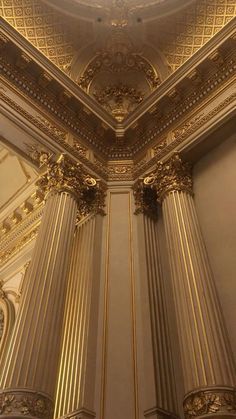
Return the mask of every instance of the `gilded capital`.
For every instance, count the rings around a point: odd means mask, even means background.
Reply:
[[[179,155],[176,152],[168,161],[164,162],[158,161],[155,171],[149,174],[144,178],[141,178],[133,185],[136,208],[135,214],[143,213],[153,218],[157,217],[157,203],[161,203],[168,193],[176,191],[180,191],[192,194],[192,185],[191,168],[190,164],[183,162]]]
[[[145,177],[143,182],[146,187],[150,187],[156,189],[157,198],[158,202],[162,202],[165,197],[168,193],[176,191],[180,191],[192,194],[192,187],[191,166],[187,163],[182,161],[179,155],[176,152],[169,160],[165,162],[158,162],[156,168],[154,172]]]
[[[157,194],[155,188],[151,187],[148,186],[144,184],[144,179],[139,179],[134,185],[133,187],[135,204],[136,208],[135,213],[136,215],[142,213],[154,219],[157,217]]]
[[[82,164],[73,162],[66,154],[61,154],[57,160],[54,160],[48,153],[42,152],[39,157],[40,164],[45,170],[45,171],[38,181],[37,186],[45,195],[52,192],[67,192],[74,195],[78,203],[78,211],[80,216],[84,216],[91,212],[103,212],[105,193],[105,189],[98,180],[86,173]]]

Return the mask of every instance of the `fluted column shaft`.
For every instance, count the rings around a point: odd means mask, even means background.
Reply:
[[[186,392],[198,387],[220,384],[234,386],[234,371],[231,353],[212,276],[206,252],[196,214],[192,196],[184,192],[172,192],[167,195],[162,204],[165,227],[169,251],[169,256],[174,288],[182,352]]]
[[[167,312],[163,282],[164,278],[160,267],[159,250],[159,246],[156,228],[156,222],[145,216],[143,218],[147,265],[147,270],[150,310],[152,334],[155,370],[156,392],[156,401],[157,407],[155,411],[155,415],[159,415],[171,418],[175,417],[176,407],[176,394],[173,373],[173,368],[167,319]],[[151,416],[150,410],[144,416]]]
[[[45,168],[45,172],[38,182],[39,187],[47,194],[46,202],[40,228],[30,266],[27,272],[26,281],[8,352],[1,368],[0,386],[3,389],[0,394],[0,417],[16,418],[26,417],[35,418],[50,418],[53,413],[53,405],[61,343],[61,336],[65,301],[67,276],[78,208],[85,212],[96,196],[96,181],[84,173],[82,167],[74,163],[63,154],[56,162],[47,153],[42,153],[39,157]]]
[[[78,227],[75,235],[71,260],[64,319],[62,348],[55,406],[55,418],[67,416],[71,418],[84,417],[88,418],[96,415],[92,412],[93,406],[94,387],[92,384],[87,389],[87,383],[91,384],[90,370],[92,366],[91,357],[93,353],[93,347],[91,347],[91,334],[97,334],[91,321],[91,312],[94,308],[92,303],[94,263],[94,248],[96,224],[96,217],[93,216]],[[94,368],[92,368],[92,383],[94,380]]]
[[[177,324],[180,344],[186,394],[184,400],[184,410],[187,418],[208,415],[215,417],[225,418],[229,415],[236,417],[235,383],[235,368],[228,338],[207,255],[197,218],[193,198],[190,166],[182,161],[178,155],[174,155],[167,163],[159,163],[155,172],[145,178],[144,185],[156,193],[157,200],[162,203],[163,216],[169,253],[169,257],[177,318]]]
[[[53,400],[60,348],[61,329],[65,295],[66,277],[76,218],[77,203],[74,197],[66,192],[58,193],[50,193],[46,203],[40,228],[30,266],[27,273],[27,284],[23,294],[10,345],[1,374],[1,388],[8,389],[27,389],[44,393],[49,400]],[[39,398],[44,401],[46,410],[52,409],[46,399]],[[18,397],[12,393],[10,397]]]

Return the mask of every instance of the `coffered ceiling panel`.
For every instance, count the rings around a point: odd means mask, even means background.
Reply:
[[[178,68],[205,44],[231,20],[236,16],[236,5],[235,0],[200,0],[189,6],[184,11],[181,11],[158,22],[150,22],[146,27],[148,40],[161,50],[165,57],[172,72]]]
[[[236,16],[236,0],[154,0],[150,1],[132,0],[100,0],[96,1],[76,0],[2,0],[0,8],[3,17],[36,48],[64,72],[102,108],[109,112],[119,124],[131,113],[167,79],[170,74],[174,72],[191,57],[229,22]]]
[[[65,18],[63,15],[39,0],[2,0],[0,8],[1,14],[14,28],[32,44],[52,61],[55,65],[64,70],[69,66],[78,46],[78,43],[82,43],[89,38],[88,22],[81,22],[76,24],[69,17]]]

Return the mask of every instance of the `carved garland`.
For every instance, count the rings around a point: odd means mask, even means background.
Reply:
[[[200,390],[187,395],[184,401],[184,411],[186,419],[190,419],[198,417],[204,415],[210,415],[215,414],[219,415],[230,414],[236,414],[236,394],[235,389],[231,388],[210,388],[208,389]]]
[[[113,73],[117,73],[133,71],[138,71],[142,72],[152,88],[153,89],[157,87],[161,83],[160,79],[151,64],[143,57],[139,54],[135,53],[119,51],[113,52],[107,51],[103,51],[97,54],[97,56],[87,67],[85,71],[78,81],[78,85],[85,90],[89,88],[89,86],[96,75],[100,72],[105,71],[109,71]]]
[[[16,391],[13,390],[9,391],[3,391],[0,395],[0,414],[6,414],[10,416],[19,417],[27,416],[36,417],[42,419],[49,419],[52,417],[53,409],[53,403],[51,399],[47,396],[40,393],[23,390],[18,390]]]

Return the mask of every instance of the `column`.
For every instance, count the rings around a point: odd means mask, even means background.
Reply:
[[[95,369],[97,337],[98,307],[99,287],[98,274],[100,265],[101,253],[100,243],[101,237],[101,217],[97,216],[91,216],[80,224],[77,227],[74,239],[66,298],[61,357],[60,363],[54,414],[55,418],[61,417],[87,419],[95,417],[94,408],[95,376]]]
[[[150,408],[144,412],[145,417],[152,418],[173,418],[177,417],[176,413],[177,409],[176,404],[176,393],[173,367],[168,324],[167,319],[167,310],[165,298],[164,283],[165,278],[161,268],[159,253],[159,242],[157,228],[157,219],[143,215],[143,225],[145,245],[147,277],[149,300],[149,305],[152,335],[153,354],[155,375],[156,395],[156,407]]]
[[[40,228],[31,262],[27,274],[26,281],[13,333],[5,361],[1,365],[0,417],[21,418],[52,418],[54,395],[60,350],[61,335],[65,298],[67,272],[72,248],[72,244],[78,208],[81,216],[88,208],[92,206],[97,194],[96,180],[85,174],[81,165],[75,164],[62,154],[55,163],[45,152],[39,157],[46,171],[37,184],[47,195],[45,206]]]
[[[159,162],[155,171],[144,179],[144,189],[150,189],[151,193],[155,193],[157,199],[162,205],[166,236],[167,240],[172,280],[183,369],[185,390],[184,405],[184,412],[187,419],[195,417],[207,417],[218,418],[236,417],[235,372],[233,359],[212,275],[206,251],[195,211],[192,189],[192,183],[190,166],[182,161],[176,153],[171,159],[164,163]]]

